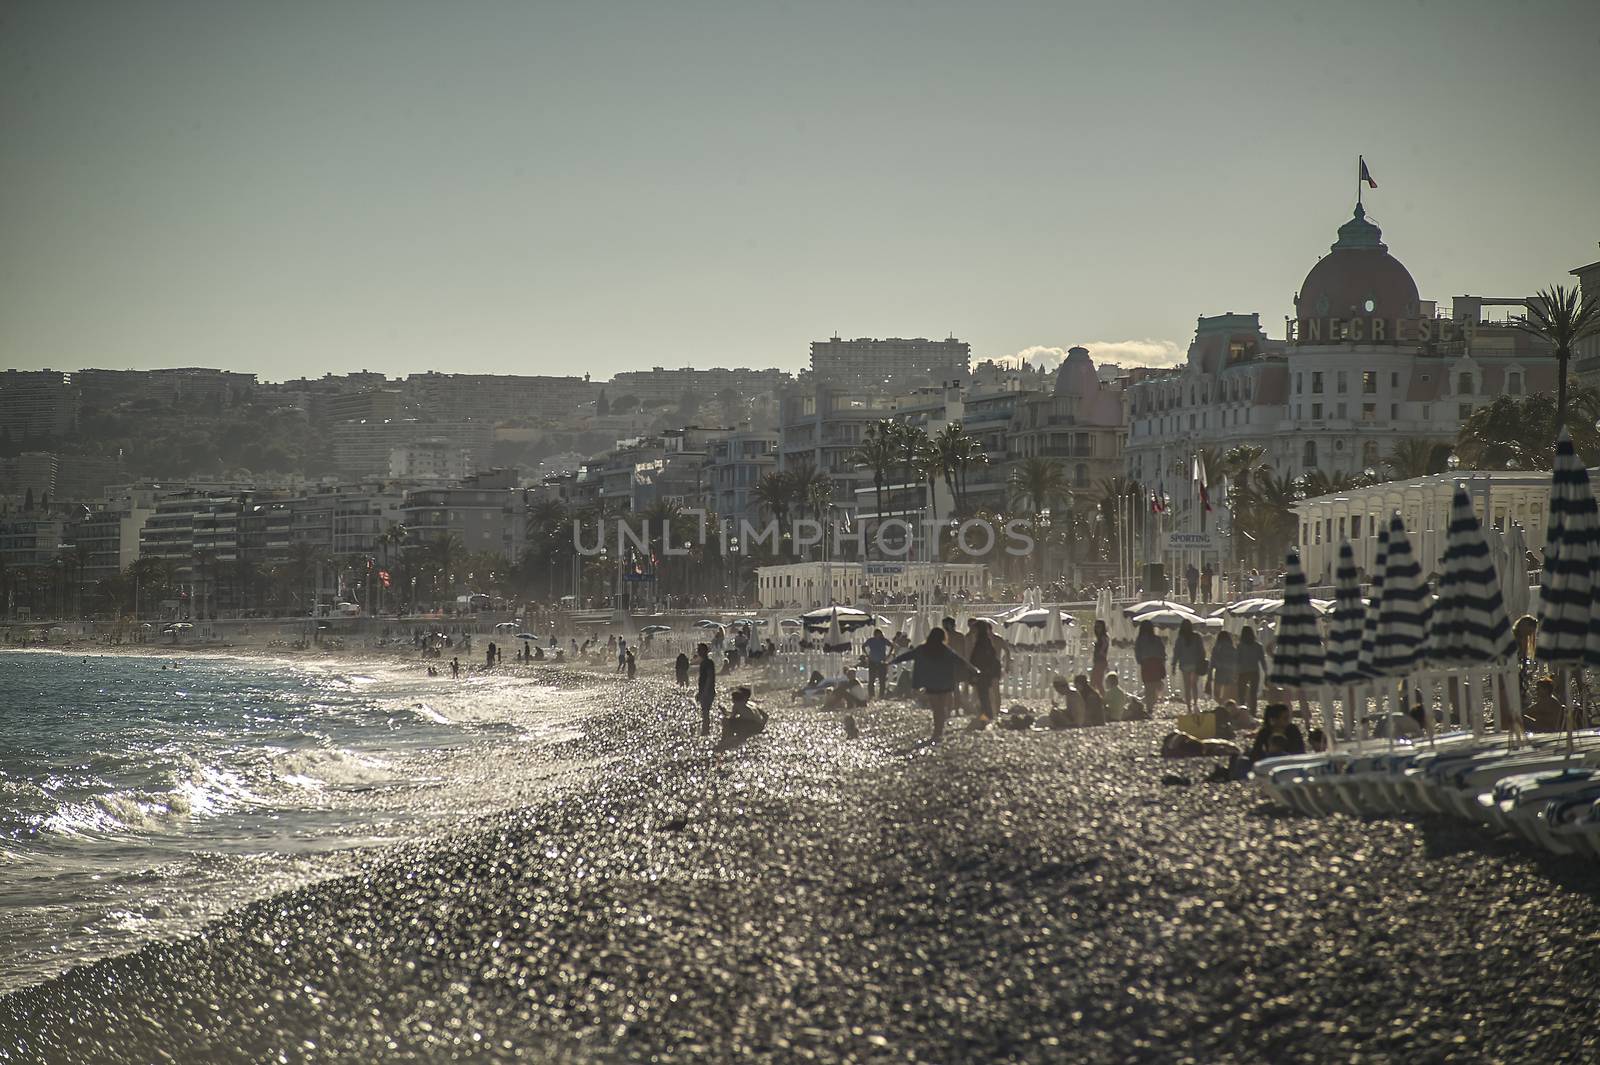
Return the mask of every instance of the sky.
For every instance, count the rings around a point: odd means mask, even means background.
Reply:
[[[609,374],[659,365],[805,367],[810,340],[837,336],[960,336],[980,358],[1079,345],[1124,362],[1169,363],[1185,349],[1199,315],[1259,311],[1270,336],[1281,336],[1296,287],[1352,209],[1358,153],[1379,183],[1365,204],[1426,297],[1527,294],[1600,257],[1600,4],[1592,0],[1074,2],[538,2],[0,0],[0,367],[74,369],[203,365],[257,372],[265,381],[351,370]]]

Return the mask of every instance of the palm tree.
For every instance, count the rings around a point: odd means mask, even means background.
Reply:
[[[867,427],[862,443],[852,453],[851,460],[855,465],[869,469],[872,473],[876,499],[876,512],[880,523],[884,515],[884,493],[888,478],[898,461],[898,446],[895,438],[896,424],[888,420],[880,420]]]
[[[1529,301],[1526,313],[1513,319],[1513,324],[1524,331],[1549,343],[1552,347],[1557,361],[1558,382],[1555,430],[1566,424],[1567,411],[1569,362],[1573,348],[1586,339],[1600,334],[1600,298],[1592,293],[1582,297],[1577,287],[1570,289],[1558,284],[1547,290],[1541,290]]]
[[[1053,508],[1064,509],[1070,506],[1071,495],[1064,469],[1058,462],[1043,457],[1029,457],[1012,468],[1010,480],[1012,506],[1031,512],[1036,538],[1042,549],[1046,541],[1045,530],[1050,523]],[[1045,570],[1045,551],[1041,549],[1039,561],[1039,575],[1042,581]]]
[[[1521,397],[1504,396],[1476,409],[1460,429],[1456,444],[1456,452],[1464,469],[1491,470],[1510,468],[1549,470],[1552,463],[1552,451],[1549,442],[1555,426],[1557,400],[1548,393],[1536,393]],[[1600,459],[1600,432],[1595,429],[1596,418],[1600,415],[1600,392],[1586,386],[1571,389],[1568,400],[1569,428],[1575,446],[1587,465]]]
[[[1421,438],[1412,437],[1399,440],[1395,444],[1384,464],[1394,480],[1403,480],[1444,472],[1450,449],[1449,445]]]
[[[786,523],[793,496],[793,476],[790,470],[776,470],[763,475],[755,486],[753,494],[758,506],[772,515],[777,521],[781,529]]]
[[[903,423],[894,423],[896,427],[896,441],[899,460],[903,473],[902,484],[906,486],[918,485],[921,481],[917,473],[922,467],[929,441],[928,435],[922,428]],[[908,506],[907,515],[910,511]]]

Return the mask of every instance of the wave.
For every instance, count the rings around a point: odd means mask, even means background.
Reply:
[[[279,780],[307,790],[340,789],[356,789],[391,786],[408,783],[409,778],[391,768],[388,763],[374,756],[360,754],[335,748],[314,748],[287,752],[273,759],[273,773]]]

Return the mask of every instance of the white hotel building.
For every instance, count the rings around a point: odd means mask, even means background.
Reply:
[[[1411,274],[1383,245],[1380,231],[1358,204],[1328,253],[1314,264],[1295,296],[1296,317],[1287,321],[1285,340],[1268,340],[1256,314],[1201,317],[1184,366],[1129,384],[1128,475],[1146,485],[1163,485],[1183,511],[1193,457],[1200,448],[1219,454],[1240,443],[1262,446],[1277,473],[1295,478],[1312,471],[1354,476],[1371,467],[1380,471],[1398,441],[1416,437],[1448,448],[1474,407],[1498,397],[1555,388],[1555,363],[1547,347],[1505,323],[1484,318],[1486,306],[1521,313],[1527,300],[1456,296],[1450,317],[1439,317],[1434,302],[1422,300]]]

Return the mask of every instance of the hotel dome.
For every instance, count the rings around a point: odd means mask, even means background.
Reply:
[[[1398,343],[1398,321],[1419,316],[1419,294],[1415,281],[1405,266],[1389,254],[1379,227],[1366,219],[1363,207],[1358,202],[1351,220],[1341,226],[1330,253],[1317,261],[1304,280],[1295,301],[1299,343],[1354,341],[1366,343]]]

